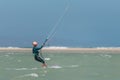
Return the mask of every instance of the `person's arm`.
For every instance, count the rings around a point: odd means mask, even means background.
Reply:
[[[42,47],[36,47],[36,50],[38,50],[42,49]]]
[[[41,46],[40,49],[42,49],[45,45],[48,40],[47,38]]]

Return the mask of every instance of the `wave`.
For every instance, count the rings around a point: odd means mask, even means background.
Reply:
[[[10,49],[20,49],[20,47],[14,47],[11,46],[7,47],[0,47],[0,48],[4,48],[7,49],[5,48]]]
[[[48,47],[44,47],[44,49],[68,49],[68,47],[56,46],[52,46]]]
[[[48,66],[48,68],[58,69],[65,68],[75,68],[79,67],[79,65],[75,65],[63,66],[55,65],[51,65],[53,66]]]
[[[71,65],[67,67],[71,68],[76,68],[80,66],[78,65]]]
[[[61,66],[57,65],[54,65],[52,66],[47,67],[50,68],[58,69],[63,68]]]
[[[58,46],[51,46],[49,47],[44,47],[44,49],[63,49],[76,48],[88,48],[88,47],[70,47]],[[101,49],[120,49],[120,47],[89,47],[90,48]]]
[[[96,49],[120,49],[120,47],[96,47]]]
[[[21,76],[19,76],[19,78],[28,77],[36,77],[36,78],[40,76],[36,73],[31,73],[29,74],[25,74]]]
[[[89,48],[102,49],[120,49],[120,47],[71,47],[59,46],[50,46],[48,47],[44,47],[44,49],[63,49],[76,48]],[[2,49],[20,49],[25,47],[15,47],[9,46],[7,47],[0,47]],[[30,48],[29,46],[28,48]]]
[[[37,70],[39,68],[6,68],[6,70],[15,70],[19,71],[28,70]]]

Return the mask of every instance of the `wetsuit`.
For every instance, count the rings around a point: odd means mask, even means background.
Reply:
[[[43,46],[39,47],[41,48],[35,47],[33,47],[32,52],[33,50],[34,58],[35,60],[40,62],[44,64],[45,62],[43,58],[41,57],[43,56],[39,56],[39,50],[42,49]]]

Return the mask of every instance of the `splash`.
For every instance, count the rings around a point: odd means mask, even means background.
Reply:
[[[47,67],[49,68],[58,69],[62,68],[62,67],[58,65],[54,65],[52,66]]]
[[[45,60],[50,61],[48,60],[52,60],[49,58],[45,58]]]

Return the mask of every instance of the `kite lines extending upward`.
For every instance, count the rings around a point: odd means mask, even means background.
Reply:
[[[45,40],[42,45],[44,47],[48,40],[49,40],[55,35],[56,31],[57,28],[60,23],[61,22],[68,11],[70,7],[70,0],[67,0],[67,2],[63,12],[53,27]]]

